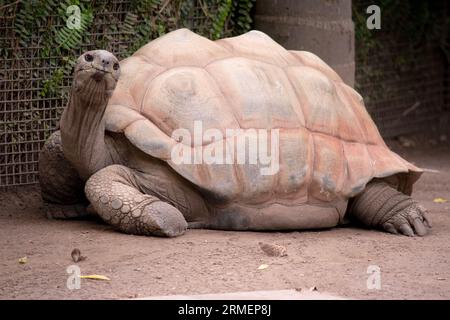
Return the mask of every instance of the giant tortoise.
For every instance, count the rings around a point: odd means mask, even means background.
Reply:
[[[211,41],[186,29],[179,29],[150,42],[120,63],[113,54],[103,50],[89,51],[80,56],[75,67],[70,99],[61,117],[60,129],[49,138],[42,150],[40,160],[40,179],[42,194],[50,216],[64,218],[94,214],[124,233],[172,237],[183,234],[187,228],[204,228],[230,230],[293,230],[330,228],[353,220],[364,226],[410,236],[426,234],[431,226],[425,209],[410,197],[413,185],[423,172],[393,152],[387,147],[364,106],[362,97],[342,80],[336,72],[314,54],[303,51],[288,51],[262,32],[254,31],[235,37]]]

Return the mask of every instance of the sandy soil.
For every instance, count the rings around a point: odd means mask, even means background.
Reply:
[[[441,144],[436,146],[414,147],[406,148],[394,145],[394,149],[406,158],[420,166],[440,170],[440,174],[428,173],[417,183],[414,196],[429,209],[434,226],[431,234],[423,238],[410,238],[351,227],[345,227],[317,231],[280,233],[230,232],[203,230],[189,230],[183,237],[166,239],[126,235],[116,232],[99,221],[67,221],[47,220],[41,206],[39,191],[35,186],[0,193],[0,299],[117,299],[178,294],[201,294],[259,290],[304,289],[315,286],[319,291],[350,298],[375,299],[395,298],[450,299],[450,203],[434,203],[433,199],[439,197],[450,199],[450,147]],[[71,251],[78,247],[87,259],[77,263],[83,275],[100,274],[110,277],[110,282],[82,279],[80,290],[69,290],[66,285],[67,277],[66,268],[72,264]],[[288,253],[287,257],[268,257],[258,246],[259,241],[286,246]],[[381,267],[381,290],[367,289],[367,269],[371,264]],[[18,259],[27,256],[27,263],[20,264]],[[263,270],[257,270],[262,263],[269,266]]]

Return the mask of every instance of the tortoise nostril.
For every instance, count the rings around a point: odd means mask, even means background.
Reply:
[[[109,65],[110,61],[108,60],[104,60],[103,58],[102,63],[105,65]]]

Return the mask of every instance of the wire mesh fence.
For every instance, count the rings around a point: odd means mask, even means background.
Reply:
[[[356,61],[356,88],[364,98],[366,107],[376,123],[381,133],[385,138],[420,132],[440,131],[445,125],[444,121],[448,121],[445,115],[449,112],[448,97],[449,88],[446,82],[446,62],[438,47],[429,47],[403,68],[399,69],[396,63],[398,52],[402,51],[403,44],[399,43],[381,52],[369,56],[367,61]]]
[[[207,37],[229,36],[248,27],[238,21],[248,18],[244,15],[243,4],[250,10],[249,3],[254,0],[243,0],[235,2],[216,0],[196,0],[174,1],[150,0],[126,0],[98,1],[68,0],[63,1],[49,0],[11,1],[6,4],[0,0],[0,187],[23,185],[37,183],[39,151],[46,139],[57,127],[61,113],[66,103],[71,82],[71,70],[75,58],[84,51],[101,48],[113,52],[120,60],[133,52],[141,45],[165,33],[181,27],[186,27]],[[86,14],[81,16],[81,22],[90,25],[82,34],[72,33],[66,26],[68,5],[79,4]],[[231,14],[231,9],[239,13]]]
[[[449,83],[449,20],[449,6],[447,0],[443,0],[427,3],[426,1],[381,3],[382,21],[381,30],[369,30],[366,25],[366,8],[374,3],[368,0],[353,0],[353,18],[355,22],[355,42],[356,64],[355,87],[364,98],[366,106],[384,137],[392,137],[419,132],[429,132],[433,130],[437,133],[447,126],[450,107],[448,98],[450,90]]]
[[[87,50],[101,48],[112,51],[120,60],[136,50],[142,43],[179,27],[187,27],[196,32],[209,37],[229,36],[243,31],[242,25],[248,22],[248,17],[224,13],[231,2],[224,0],[189,0],[179,1],[157,0],[95,0],[91,1],[75,0],[49,0],[11,1],[7,4],[0,0],[0,187],[25,185],[37,182],[39,151],[46,139],[57,127],[60,115],[66,103],[71,80],[71,66],[78,55]],[[416,131],[429,129],[440,121],[442,116],[449,113],[449,77],[448,62],[437,45],[427,45],[426,49],[419,46],[417,54],[407,61],[401,61],[404,51],[411,47],[407,37],[401,41],[390,41],[380,50],[365,50],[368,44],[356,41],[356,87],[365,98],[366,105],[384,137],[391,137]],[[84,16],[89,26],[82,35],[67,35],[66,24],[67,15],[64,11],[70,3],[88,3],[97,9]],[[236,12],[249,11],[248,3],[253,0],[232,1]],[[34,3],[44,4],[36,10]],[[60,41],[66,36],[67,43]],[[384,41],[382,37],[377,41]]]

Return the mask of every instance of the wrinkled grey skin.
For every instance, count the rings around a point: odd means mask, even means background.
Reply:
[[[227,221],[227,224],[205,224],[204,221],[214,221],[214,216],[219,216],[208,203],[208,195],[199,191],[189,182],[181,177],[163,162],[145,154],[135,147],[121,134],[105,132],[104,111],[120,76],[120,68],[118,60],[109,52],[102,50],[94,50],[86,53],[79,57],[75,70],[73,85],[69,102],[61,118],[60,129],[49,138],[42,150],[39,165],[39,173],[43,199],[47,206],[49,218],[69,218],[89,216],[86,206],[91,202],[93,212],[105,221],[124,232],[134,234],[174,237],[183,234],[187,228],[216,228],[240,230],[257,229],[258,223],[267,226],[267,221],[258,221],[257,215],[252,214],[252,222],[257,226],[249,227],[238,221]],[[399,192],[384,182],[373,179],[362,193],[350,200],[346,216],[368,227],[382,229],[388,232],[410,236],[426,234],[431,225],[424,208],[415,202],[411,197]]]

